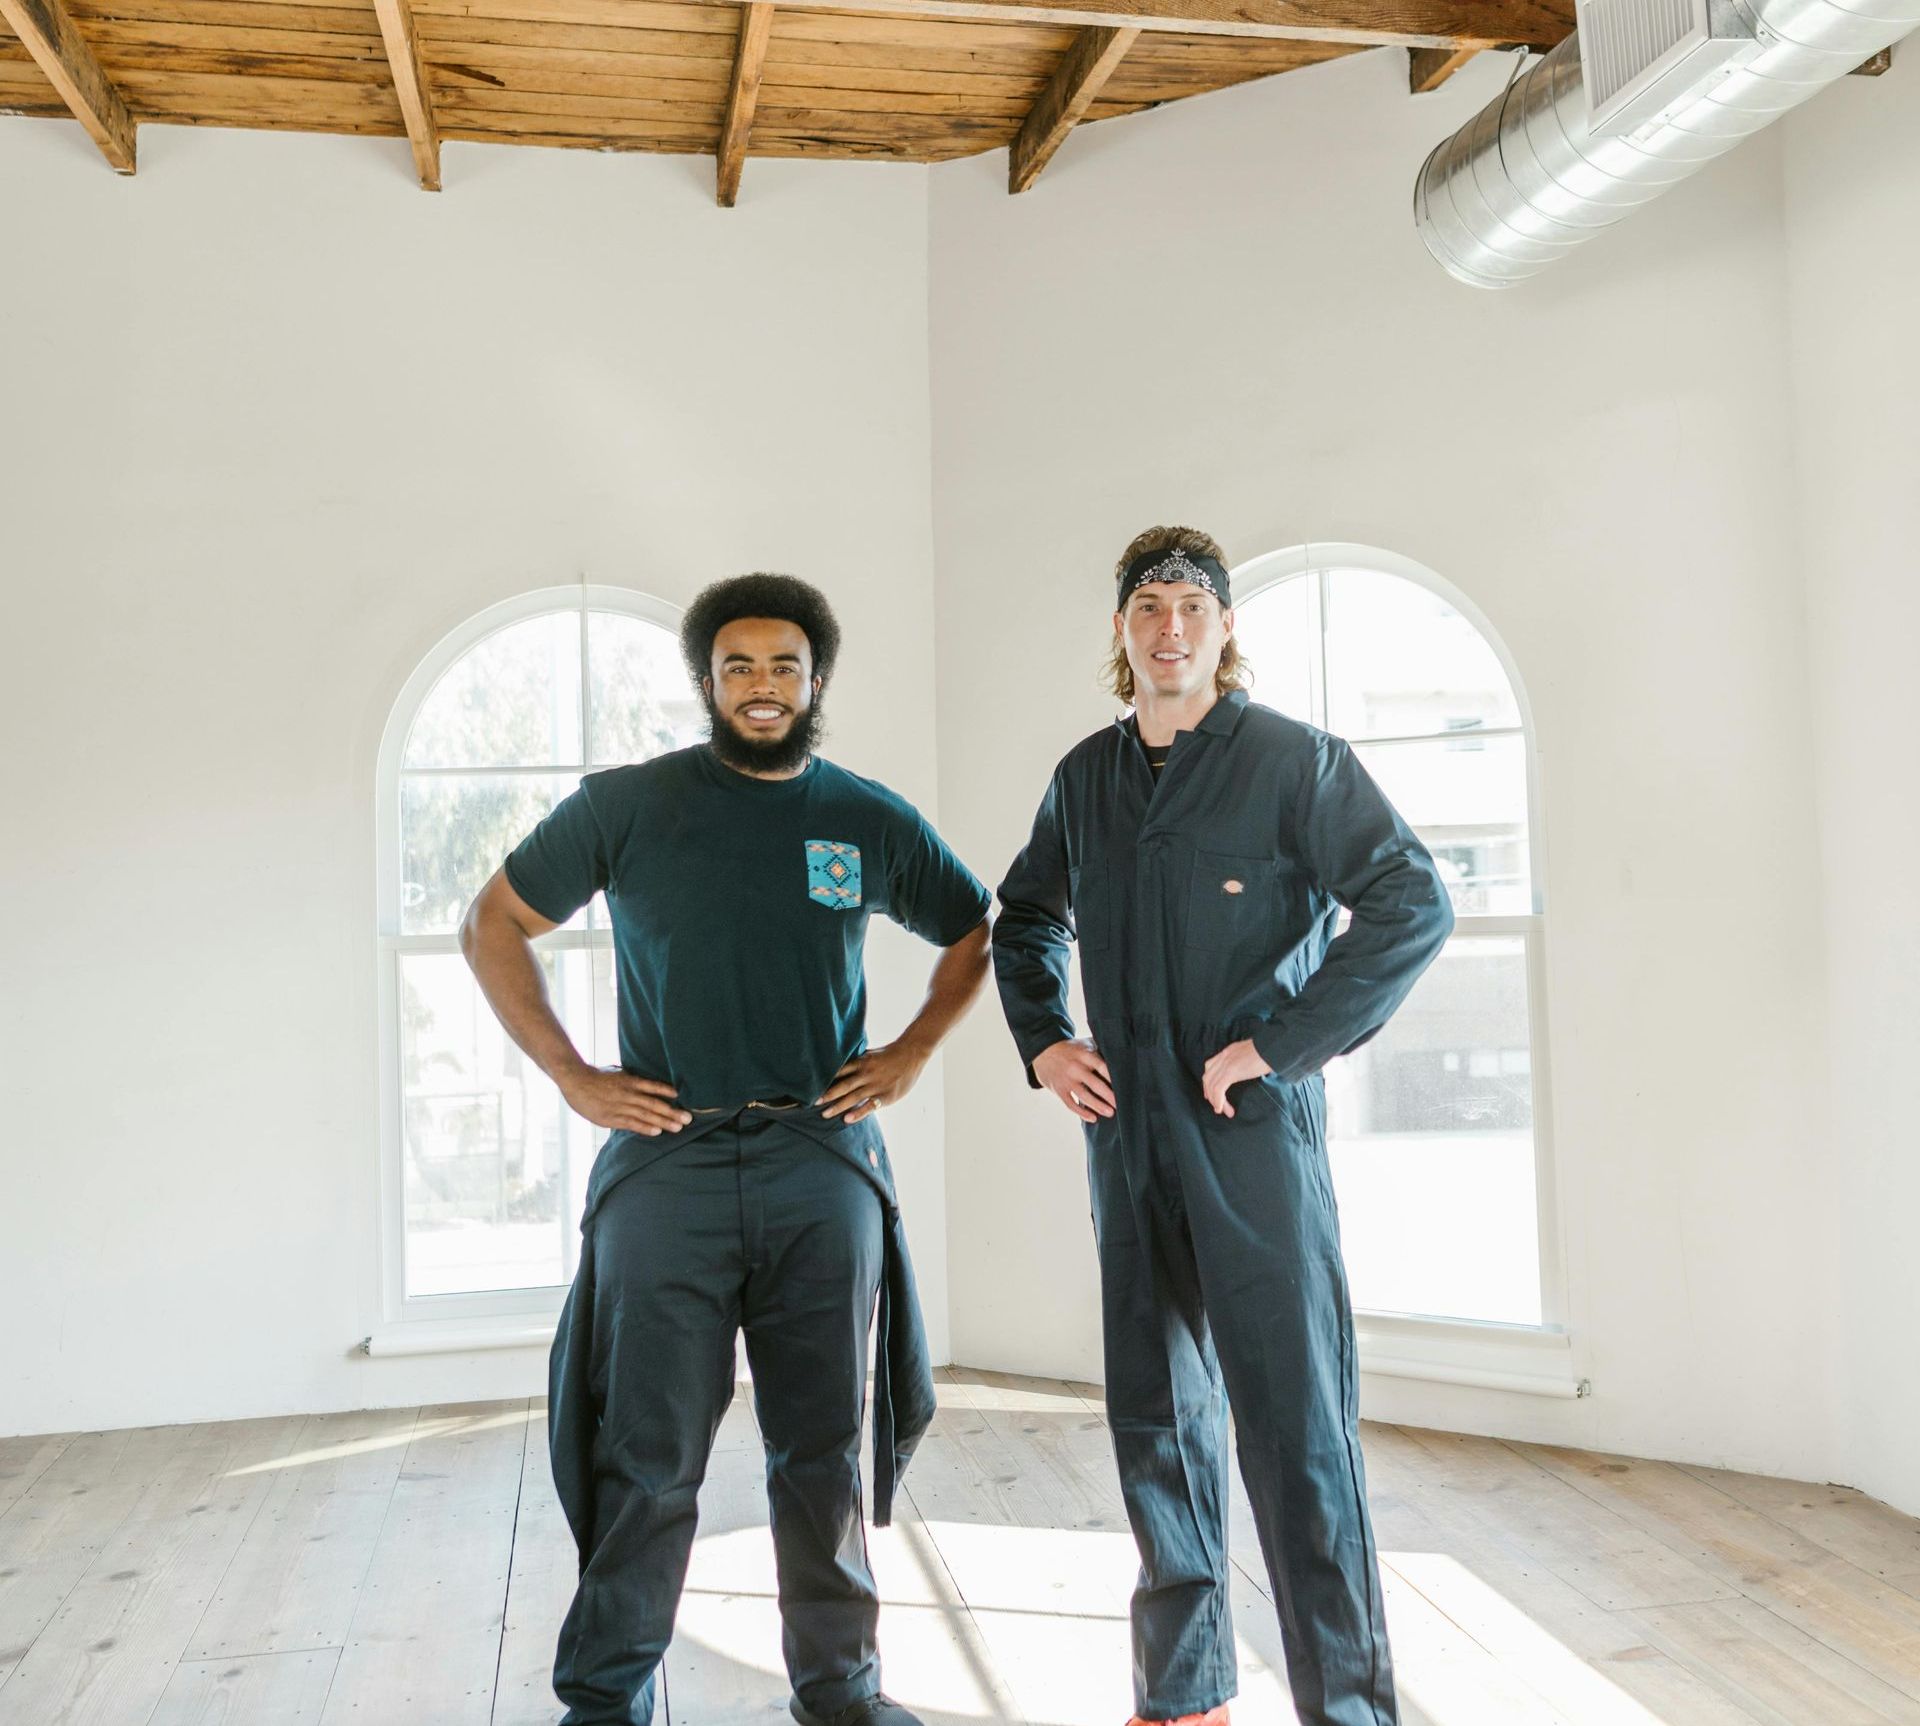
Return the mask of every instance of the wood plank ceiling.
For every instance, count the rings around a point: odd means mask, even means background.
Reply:
[[[844,0],[733,4],[723,0],[0,0],[0,113],[80,119],[115,169],[132,172],[136,124],[210,125],[408,138],[421,185],[438,190],[443,140],[715,155],[718,201],[732,204],[746,156],[870,157],[929,162],[1009,148],[1011,191],[1030,186],[1073,128],[1387,43],[1411,49],[1410,88],[1431,88],[1474,52],[1488,46],[1548,46],[1572,27],[1572,0]]]

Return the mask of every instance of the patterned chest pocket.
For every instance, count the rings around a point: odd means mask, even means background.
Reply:
[[[808,896],[813,902],[835,910],[854,910],[862,905],[861,853],[858,846],[843,841],[809,840],[805,843],[808,880]]]

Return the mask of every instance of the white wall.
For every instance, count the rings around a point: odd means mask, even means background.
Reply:
[[[0,128],[0,208],[7,212],[0,324],[10,335],[0,414],[5,660],[0,682],[0,895],[7,904],[0,1289],[0,1433],[520,1393],[544,1386],[543,1351],[372,1363],[348,1352],[374,1325],[377,1130],[372,819],[375,754],[390,705],[417,659],[451,626],[502,596],[587,575],[684,601],[703,581],[753,567],[787,568],[824,582],[841,604],[848,646],[831,698],[836,755],[934,808],[924,170],[754,162],[738,210],[715,209],[707,161],[450,146],[442,196],[413,186],[403,145],[147,127],[136,181],[108,174],[75,126],[14,120]],[[937,1348],[946,1349],[938,1083],[890,1122]],[[875,981],[877,1030],[916,1003],[931,955],[905,939],[883,943]]]
[[[1519,662],[1535,708],[1543,766],[1555,1120],[1567,1226],[1569,1316],[1594,1397],[1578,1404],[1369,1379],[1371,1413],[1818,1475],[1831,1458],[1820,1265],[1807,1246],[1825,1203],[1819,883],[1790,443],[1778,136],[1767,135],[1530,286],[1498,296],[1458,287],[1428,259],[1410,223],[1410,185],[1425,151],[1497,92],[1508,64],[1486,55],[1434,98],[1408,99],[1403,56],[1379,52],[1076,133],[1033,192],[1009,202],[994,158],[934,175],[932,277],[942,805],[949,833],[975,857],[1010,857],[1058,755],[1112,712],[1095,688],[1117,552],[1140,526],[1169,519],[1207,527],[1237,559],[1311,539],[1371,542],[1427,563],[1477,600]],[[1062,1110],[1024,1090],[998,1027],[976,1020],[949,1059],[948,1171],[954,1346],[960,1359],[1097,1376],[1098,1336],[1078,1131]]]
[[[1920,1511],[1920,1386],[1910,1368],[1920,1317],[1912,1222],[1920,1213],[1920,794],[1912,700],[1914,642],[1920,639],[1920,586],[1914,581],[1920,510],[1912,473],[1920,441],[1920,354],[1911,319],[1920,247],[1920,42],[1905,43],[1882,80],[1849,80],[1844,100],[1822,100],[1788,119],[1785,137],[1795,422],[1800,453],[1803,557],[1808,591],[1832,1067],[1831,1101],[1817,1136],[1836,1201],[1827,1293],[1836,1356],[1843,1364],[1841,1478]]]

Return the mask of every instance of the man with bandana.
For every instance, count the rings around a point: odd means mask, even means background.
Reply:
[[[1322,1065],[1376,1034],[1447,939],[1453,915],[1433,859],[1341,741],[1248,700],[1235,641],[1228,570],[1217,542],[1189,528],[1156,528],[1137,537],[1120,560],[1110,680],[1132,713],[1073,748],[1055,769],[1028,842],[1002,884],[992,949],[1003,1006],[1027,1075],[1083,1121],[1102,1289],[1107,1404],[1124,1496],[1142,1564],[1132,1606],[1135,1721],[1223,1726],[1237,1686],[1226,1523],[1228,1410],[1280,1619],[1293,1698],[1302,1726],[1394,1726],[1396,1705],[1359,1445],[1353,1329],[1326,1153]],[[1077,938],[1089,1036],[1078,1037],[1068,1009],[1068,947]]]
[[[696,597],[683,622],[682,652],[707,701],[708,743],[588,777],[510,855],[467,912],[462,947],[502,1025],[583,1118],[613,1130],[590,1172],[579,1266],[552,1345],[549,1442],[556,1487],[579,1549],[579,1585],[560,1634],[553,1679],[569,1726],[647,1726],[695,1534],[697,1489],[734,1386],[736,1334],[744,1333],[763,1443],[792,1714],[801,1726],[918,1726],[915,1717],[880,1691],[877,1600],[862,1524],[860,1450],[870,1321],[876,1318],[874,1521],[887,1522],[895,1483],[934,1409],[932,1376],[877,1110],[904,1097],[986,978],[988,893],[906,801],[814,753],[840,631],[822,594],[790,576],[751,575],[713,585]],[[619,1067],[597,1070],[579,1055],[550,1007],[532,940],[571,917],[604,891],[617,955]],[[896,1041],[871,1049],[865,1039],[864,935],[876,910],[942,948],[924,1004]]]

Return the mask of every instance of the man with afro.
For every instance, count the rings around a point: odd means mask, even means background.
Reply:
[[[792,1716],[803,1726],[918,1726],[880,1687],[877,1593],[865,1550],[860,1457],[870,1322],[882,1352],[874,1390],[874,1515],[886,1522],[896,1481],[934,1409],[932,1376],[877,1110],[903,1098],[981,987],[988,967],[987,891],[905,800],[817,754],[822,698],[839,652],[840,632],[823,594],[791,576],[755,573],[705,588],[684,616],[681,647],[710,715],[707,743],[590,776],[515,848],[466,913],[462,947],[502,1025],[583,1118],[612,1130],[590,1176],[578,1268],[552,1347],[549,1438],[556,1487],[579,1549],[579,1586],[560,1633],[554,1679],[568,1726],[647,1726],[695,1535],[697,1491],[734,1383],[736,1335],[744,1334],[763,1442]],[[620,1066],[599,1070],[579,1055],[550,1006],[532,940],[570,919],[597,891],[605,894],[616,950]],[[867,1046],[863,936],[877,910],[941,948],[923,1006],[895,1041]]]

